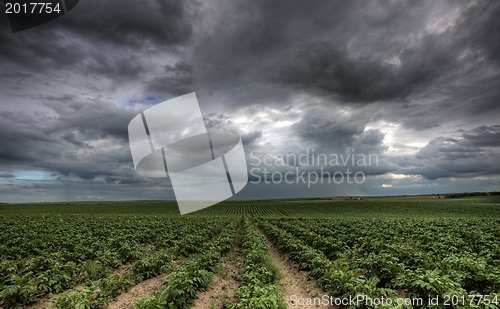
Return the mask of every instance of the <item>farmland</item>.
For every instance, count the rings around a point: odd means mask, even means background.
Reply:
[[[208,308],[212,305],[223,308],[299,308],[302,300],[306,306],[306,298],[327,295],[330,300],[342,300],[354,297],[376,300],[385,299],[422,300],[421,304],[385,304],[385,308],[440,307],[498,308],[500,300],[495,297],[500,290],[500,198],[487,196],[452,199],[439,199],[435,197],[413,198],[372,198],[357,200],[228,201],[190,215],[179,216],[175,202],[110,202],[10,205],[0,205],[0,299],[2,308],[134,308]],[[302,278],[315,288],[307,288],[298,284],[292,292],[286,280],[290,276]],[[345,307],[379,308],[383,305],[366,303],[333,303]],[[130,292],[146,285],[149,289],[140,293]],[[429,297],[439,297],[439,305],[431,303]],[[200,303],[200,299],[211,299],[209,303]],[[294,298],[297,291],[303,299]],[[219,294],[215,286],[225,291]]]

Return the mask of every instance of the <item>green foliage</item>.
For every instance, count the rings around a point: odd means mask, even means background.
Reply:
[[[395,220],[363,219],[339,220],[325,219],[321,221],[310,219],[279,218],[281,219],[261,219],[260,224],[273,243],[301,268],[317,279],[320,286],[334,296],[342,297],[365,295],[374,298],[383,296],[394,297],[402,290],[406,297],[421,298],[427,300],[429,296],[439,296],[442,300],[445,295],[464,296],[471,294],[493,294],[499,290],[499,253],[498,246],[500,231],[500,222],[496,220]]]
[[[215,265],[219,262],[221,257],[231,249],[235,232],[235,224],[233,223],[227,226],[214,240],[202,246],[199,246],[198,250],[200,254],[172,272],[168,280],[162,284],[164,288],[160,293],[156,293],[151,297],[139,299],[135,304],[135,307],[141,309],[164,308],[185,308],[189,306],[195,298],[198,291],[204,290],[209,286],[211,278],[215,269]],[[180,250],[177,252],[184,252],[184,250]],[[197,239],[195,237],[190,239]]]
[[[136,283],[172,269],[172,262],[180,256],[196,253],[210,239],[226,227],[229,221],[222,219],[214,219],[144,216],[91,216],[66,214],[53,216],[5,216],[0,223],[0,242],[5,250],[0,251],[0,306],[7,308],[21,307],[35,302],[50,293],[57,294],[65,291],[79,284],[84,284],[84,291],[67,291],[55,300],[56,307],[65,308],[66,303],[94,308],[110,301],[121,291]],[[130,271],[118,278],[113,272],[115,268],[126,263],[131,263]]]
[[[280,294],[279,285],[279,280],[281,275],[277,266],[273,264],[271,259],[267,251],[267,244],[264,238],[255,230],[255,225],[247,220],[243,222],[244,230],[243,246],[245,251],[244,273],[242,276],[242,285],[235,293],[240,299],[239,303],[229,305],[229,308],[258,308],[262,309],[267,308],[286,308],[286,304],[284,303]]]
[[[195,237],[186,237],[190,240],[185,242],[184,238],[175,241],[176,245],[168,249],[162,249],[147,257],[140,260],[136,261],[130,266],[130,270],[122,275],[111,274],[91,282],[85,290],[81,292],[69,292],[58,296],[53,301],[57,308],[66,308],[79,305],[89,306],[89,308],[97,308],[105,306],[110,302],[121,292],[126,290],[132,285],[157,275],[163,272],[170,272],[173,268],[172,262],[178,258],[180,253],[186,251],[186,247],[189,248],[196,247],[200,250],[210,247],[210,243],[206,241],[213,237],[213,233],[218,233],[226,227],[225,221],[221,220],[214,220],[216,221],[204,222],[205,228],[190,232],[196,235]],[[218,248],[220,247],[224,253],[229,248],[221,244]],[[152,306],[153,301],[150,302],[144,301],[144,303],[152,303],[147,306]],[[186,223],[185,225],[193,228],[194,226]]]
[[[368,198],[363,200],[253,201],[229,201],[187,216],[178,216],[176,203],[140,202],[59,204],[49,205],[0,205],[0,307],[5,308],[23,308],[50,294],[60,294],[53,301],[57,308],[96,308],[105,306],[121,293],[139,282],[166,272],[172,273],[161,292],[136,304],[140,308],[183,308],[192,302],[196,293],[207,288],[215,266],[222,255],[231,248],[236,221],[243,217],[245,259],[241,286],[237,292],[240,303],[226,305],[233,308],[277,308],[284,305],[279,285],[279,272],[269,259],[265,239],[256,231],[254,222],[258,222],[270,240],[301,269],[308,272],[329,295],[341,297],[349,295],[425,297],[436,294],[443,295],[490,294],[500,292],[500,215],[497,195],[447,199]],[[189,257],[189,262],[176,269],[174,265],[181,257]],[[67,290],[78,285],[83,285],[83,291]],[[125,268],[125,272],[116,272],[116,267]]]
[[[31,303],[36,299],[34,295],[34,287],[28,283],[26,276],[20,276],[14,275],[8,279],[10,284],[5,285],[3,289],[0,293],[0,298],[2,302],[2,306],[7,309],[10,308],[23,308],[27,304]]]

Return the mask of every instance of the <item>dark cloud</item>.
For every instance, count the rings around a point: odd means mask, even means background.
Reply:
[[[339,96],[348,102],[366,101],[371,102],[382,100],[404,99],[413,91],[431,82],[443,74],[451,65],[455,56],[449,53],[449,47],[440,45],[439,38],[429,37],[417,47],[404,50],[399,56],[400,64],[392,64],[386,59],[371,55],[367,52],[363,55],[356,57],[351,56],[349,51],[343,49],[333,42],[310,43],[298,50],[280,72],[280,80],[295,87],[304,87],[312,90],[316,89]]]
[[[147,86],[146,91],[158,95],[166,94],[169,95],[177,96],[189,93],[193,91],[194,81],[194,76],[193,67],[189,64],[185,62],[178,62],[173,66],[167,64],[164,68],[164,73],[150,81]]]
[[[109,137],[118,138],[124,141],[128,141],[128,133],[127,129],[129,121],[137,114],[137,110],[121,108],[111,102],[89,101],[80,100],[71,96],[53,97],[50,96],[45,99],[44,105],[48,107],[58,114],[57,121],[53,122],[47,129],[48,133],[66,133],[73,130],[92,138],[104,138]]]
[[[438,127],[442,120],[441,115],[435,112],[437,111],[430,109],[420,110],[414,111],[407,113],[407,117],[405,117],[403,124],[404,127],[416,130],[426,130],[431,128]]]
[[[255,131],[244,134],[241,137],[243,145],[250,145],[254,143],[262,137],[262,131]]]
[[[314,141],[321,145],[324,144],[334,145],[341,149],[350,147],[356,137],[363,133],[366,125],[370,119],[357,112],[345,111],[339,108],[319,107],[321,108],[312,108],[305,112],[300,121],[294,124],[292,128],[296,131],[298,135],[308,141]]]
[[[469,144],[475,147],[500,147],[500,125],[495,126],[482,126],[475,129],[469,132],[464,132],[462,135],[463,139]]]
[[[440,33],[429,33],[426,28],[432,11],[440,10],[444,14],[455,7],[452,3],[443,9],[436,4],[409,1],[387,2],[365,2],[351,1],[347,2],[317,1],[306,5],[299,1],[254,1],[250,3],[230,2],[225,11],[229,20],[214,29],[217,35],[212,35],[201,41],[195,56],[201,69],[201,79],[210,84],[221,83],[230,86],[240,83],[248,83],[248,78],[289,86],[307,91],[319,91],[324,94],[337,95],[347,102],[354,101],[367,102],[405,98],[414,91],[429,84],[449,72],[461,51],[451,31]],[[235,7],[242,11],[235,14]]]
[[[471,50],[476,52],[476,56],[484,56],[500,64],[500,47],[498,43],[500,40],[500,22],[498,18],[500,11],[500,3],[493,1],[478,1],[469,6],[467,10],[461,19],[460,23],[457,27],[459,31],[463,31],[464,34],[462,43],[471,49]]]
[[[132,110],[120,109],[112,104],[101,102],[97,103],[78,101],[72,96],[46,97],[46,106],[51,108],[53,113],[40,113],[36,114],[19,112],[0,112],[0,139],[2,143],[0,147],[0,160],[6,164],[19,167],[27,166],[38,169],[55,171],[62,175],[72,175],[86,179],[92,179],[99,176],[121,175],[125,173],[130,177],[134,178],[131,168],[131,158],[128,146],[127,125],[136,112]]]
[[[20,162],[29,163],[38,161],[40,156],[57,156],[57,150],[53,147],[56,143],[55,139],[43,133],[40,129],[43,126],[40,120],[30,115],[6,112],[0,114],[1,119],[0,124],[1,128],[0,133],[0,139],[2,142],[0,148],[0,156],[5,164],[11,164],[15,165]],[[39,130],[32,130],[36,126]]]
[[[362,168],[369,176],[391,173],[412,175],[401,186],[401,190],[395,188],[400,180],[392,179],[393,192],[420,192],[409,188],[416,178],[428,180],[425,190],[437,186],[452,186],[442,179],[498,177],[490,181],[480,180],[491,189],[498,184],[500,90],[499,3],[492,1],[333,1],[329,0],[295,1],[242,0],[190,1],[125,1],[83,1],[68,14],[39,27],[13,34],[4,15],[0,15],[0,168],[1,192],[25,192],[34,196],[50,190],[60,195],[103,197],[130,196],[126,191],[157,197],[168,191],[168,180],[149,180],[138,175],[133,168],[127,137],[127,124],[138,112],[165,99],[196,91],[207,128],[240,132],[247,154],[300,154],[306,149],[315,149],[316,153],[347,153],[378,154],[379,165]],[[21,180],[17,175],[23,171],[41,171],[54,183]],[[364,189],[372,194],[381,188],[382,178]],[[272,195],[276,190],[259,188],[265,193]],[[290,194],[313,194],[297,190]],[[319,189],[314,194],[328,194]]]
[[[92,76],[103,77],[109,78],[116,82],[119,82],[128,79],[133,79],[138,78],[139,74],[145,69],[139,65],[139,56],[134,55],[127,57],[116,59],[105,54],[97,53],[97,52],[81,66],[82,73]]]
[[[88,1],[81,1],[76,8],[64,16],[38,27],[17,33],[11,33],[4,13],[0,19],[0,46],[0,65],[13,65],[24,68],[31,72],[49,72],[53,70],[77,66],[83,74],[102,75],[120,79],[136,76],[138,72],[145,69],[138,64],[137,59],[146,53],[154,53],[168,48],[175,54],[175,47],[187,43],[192,37],[192,24],[197,15],[194,3],[187,1],[162,1],[156,0],[136,1],[106,1],[102,2]]]
[[[416,154],[415,160],[408,165],[412,165],[413,173],[417,173],[429,179],[434,179],[446,177],[476,177],[484,175],[496,175],[500,174],[500,168],[498,164],[498,159],[500,155],[500,126],[482,126],[475,129],[463,132],[459,135],[454,137],[439,137],[432,140]]]
[[[85,38],[98,39],[107,44],[113,44],[127,46],[138,46],[149,44],[164,46],[171,44],[185,43],[190,39],[192,32],[192,19],[196,17],[193,10],[187,8],[193,5],[190,1],[159,0],[135,0],[126,2],[116,0],[112,1],[81,2],[75,10],[66,16],[62,26],[70,32],[78,34]]]
[[[15,65],[31,72],[48,71],[53,68],[58,68],[75,64],[81,61],[85,56],[85,52],[77,42],[67,40],[66,36],[58,32],[50,31],[37,31],[37,29],[30,30],[16,34],[8,32],[11,30],[4,27],[0,32],[0,43],[3,47],[0,51],[0,65]]]

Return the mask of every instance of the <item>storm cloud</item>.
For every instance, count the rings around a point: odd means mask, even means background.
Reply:
[[[242,197],[275,197],[276,192],[284,196],[328,196],[334,194],[401,194],[450,192],[469,188],[474,191],[499,190],[500,128],[500,3],[492,1],[312,1],[222,0],[208,1],[81,1],[78,6],[60,18],[29,30],[12,33],[4,13],[0,17],[0,202],[54,200],[174,198],[168,181],[146,179],[135,172],[128,145],[127,128],[129,121],[142,110],[176,96],[196,91],[207,128],[237,130],[242,137],[247,157],[271,154],[300,154],[312,149],[317,153],[330,154],[360,153],[378,155],[378,165],[359,167],[369,179],[360,187],[319,187],[313,190],[295,188],[250,185],[240,193]]]

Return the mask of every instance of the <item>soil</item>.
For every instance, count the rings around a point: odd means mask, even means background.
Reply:
[[[171,272],[160,275],[143,281],[132,287],[127,291],[117,296],[115,300],[109,304],[106,308],[111,309],[125,309],[129,308],[132,309],[134,308],[134,304],[138,299],[151,296],[154,291],[161,291],[162,289],[161,284],[165,282],[169,277]],[[183,264],[188,258],[182,258],[171,263],[176,268]]]
[[[274,262],[279,268],[283,277],[280,281],[281,286],[288,308],[299,309],[324,308],[336,308],[335,306],[321,305],[315,305],[312,303],[314,298],[319,298],[321,301],[321,297],[327,294],[318,287],[315,280],[308,276],[307,272],[302,271],[295,265],[280,253],[278,250],[266,237],[269,246],[268,248],[268,252]],[[258,231],[265,236],[261,230]],[[310,303],[306,303],[309,299]],[[316,300],[316,304],[320,301]]]
[[[241,248],[237,247],[229,254],[222,259],[222,264],[212,280],[211,286],[206,291],[198,293],[197,298],[192,308],[195,309],[218,308],[224,308],[225,304],[238,302],[238,298],[234,296],[235,292],[239,288],[240,284],[239,278],[243,270],[243,266],[244,258],[242,254]]]
[[[317,298],[321,299],[326,293],[319,288],[314,279],[309,277],[307,272],[302,271],[277,250],[277,248],[266,238],[268,245],[268,252],[272,259],[274,264],[278,266],[282,275],[280,282],[283,295],[288,308],[299,309],[322,308],[336,308],[335,306],[317,305],[303,302]],[[218,269],[214,275],[210,287],[205,291],[199,292],[192,308],[196,309],[215,308],[223,309],[227,303],[238,303],[238,298],[234,295],[240,284],[240,277],[243,270],[244,256],[240,247],[235,247],[227,256],[223,257],[222,262]],[[109,304],[108,309],[133,309],[136,301],[141,298],[150,296],[155,291],[161,291],[161,284],[165,282],[168,278],[170,274],[166,273],[144,281],[134,286],[128,291],[119,295],[116,300]],[[50,294],[37,303],[28,307],[29,309],[46,308],[51,307],[49,300],[57,295]],[[127,271],[129,265],[124,265],[115,270],[115,273],[122,274]],[[75,289],[82,290],[83,286],[79,285]],[[264,235],[263,231],[258,231]]]
[[[124,309],[128,308],[133,309],[136,301],[141,298],[150,296],[155,291],[161,291],[161,284],[167,280],[169,273],[166,273],[150,279],[148,279],[139,283],[126,292],[119,295],[113,302],[108,305],[107,309]]]
[[[80,292],[84,290],[84,284],[80,284],[75,287],[59,294],[56,294],[50,293],[45,296],[36,303],[30,305],[25,308],[28,309],[34,309],[49,308],[53,308],[53,304],[49,301],[51,300],[57,296],[66,292],[71,291],[80,291]],[[130,263],[128,263],[118,267],[118,268],[113,271],[113,274],[123,275],[128,269],[130,267]]]

